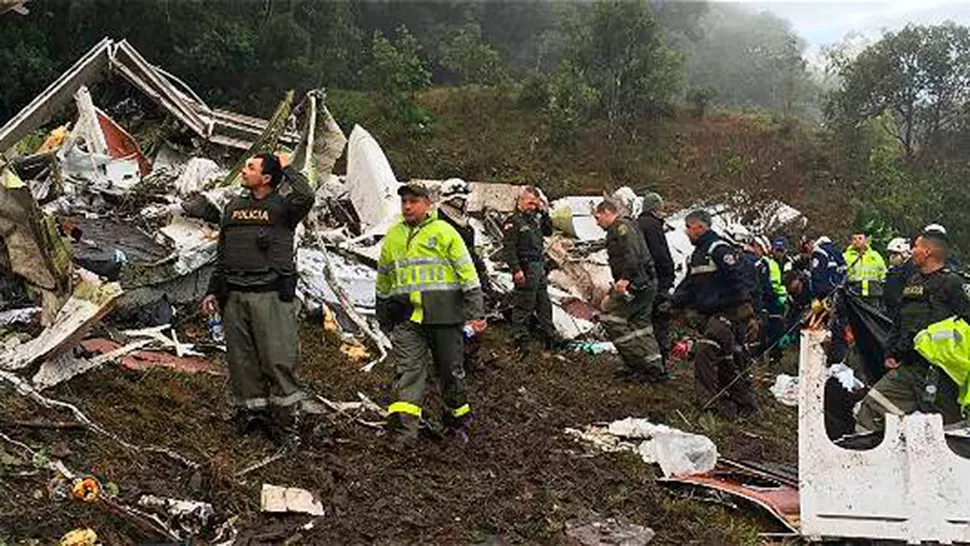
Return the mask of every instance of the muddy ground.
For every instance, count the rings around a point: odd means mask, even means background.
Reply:
[[[738,509],[679,496],[655,482],[661,472],[631,453],[591,455],[562,430],[635,415],[712,437],[723,457],[795,464],[797,456],[797,411],[777,404],[767,390],[779,370],[760,369],[756,376],[761,411],[745,421],[727,422],[693,407],[693,381],[689,364],[680,365],[672,381],[660,387],[637,386],[615,380],[616,356],[573,353],[542,354],[524,361],[513,356],[501,325],[488,332],[484,352],[492,362],[469,375],[468,385],[475,414],[475,434],[467,446],[429,439],[411,453],[397,454],[379,431],[334,414],[315,417],[299,451],[239,478],[233,474],[276,452],[276,446],[261,438],[237,438],[228,422],[226,378],[157,370],[133,372],[109,364],[45,393],[76,405],[102,426],[134,444],[165,446],[202,465],[196,472],[163,455],[136,453],[105,437],[86,430],[45,430],[12,425],[13,420],[70,421],[68,413],[46,409],[8,390],[0,392],[0,431],[48,456],[60,458],[70,468],[94,474],[117,485],[119,499],[134,504],[142,493],[211,502],[219,522],[235,515],[242,544],[384,544],[478,544],[567,543],[565,524],[606,516],[651,527],[657,533],[654,544],[759,544],[759,533],[783,530],[757,509],[741,505]],[[105,545],[161,542],[94,504],[51,500],[47,490],[54,473],[17,463],[23,452],[2,441],[0,457],[0,542],[51,544],[73,528],[88,527],[96,531]],[[388,403],[391,372],[385,364],[366,374],[340,353],[318,324],[306,323],[303,330],[304,376],[312,390],[334,401],[355,401],[359,390],[382,404]],[[259,491],[262,483],[306,488],[320,495],[326,512],[309,532],[297,528],[315,519],[305,515],[267,515],[259,513]]]

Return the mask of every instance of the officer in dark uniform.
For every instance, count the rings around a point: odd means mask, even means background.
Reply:
[[[618,205],[609,200],[604,200],[596,207],[595,216],[598,225],[606,231],[606,241],[609,263],[615,283],[601,306],[607,312],[600,315],[599,319],[626,366],[625,374],[631,379],[655,383],[667,380],[667,374],[655,335],[651,317],[657,288],[657,281],[652,258],[643,236],[634,221],[621,215]]]
[[[857,432],[884,430],[885,424],[884,414],[906,415],[918,411],[925,413],[942,413],[944,425],[960,420],[961,414],[957,398],[959,389],[946,373],[940,373],[939,368],[930,364],[914,347],[915,335],[932,324],[954,316],[970,322],[970,301],[964,289],[962,277],[947,268],[948,242],[946,232],[940,228],[922,232],[914,245],[912,260],[917,269],[905,282],[897,315],[887,346],[885,366],[888,371],[870,390],[862,402],[857,417]]]
[[[492,292],[488,271],[484,261],[476,250],[475,230],[471,224],[467,210],[469,189],[468,184],[459,179],[452,179],[445,182],[440,195],[441,201],[438,208],[440,218],[455,228],[465,244],[477,271],[482,289],[487,298]]]
[[[664,221],[660,214],[663,204],[661,196],[653,191],[644,196],[642,212],[637,221],[638,227],[642,233],[654,265],[658,286],[651,317],[655,336],[660,348],[664,369],[668,369],[668,361],[670,349],[669,335],[671,318],[670,307],[670,298],[675,276],[675,267],[666,238]]]
[[[467,209],[469,189],[468,184],[459,179],[452,179],[444,182],[440,195],[441,202],[438,207],[439,218],[453,227],[462,239],[477,272],[487,308],[491,303],[494,296],[487,267],[476,248],[475,231],[469,220]],[[475,335],[464,339],[464,366],[466,371],[473,371],[481,365],[480,355],[482,344],[482,336]]]
[[[552,235],[552,225],[539,191],[530,185],[522,189],[516,210],[503,225],[505,260],[513,274],[514,288],[511,318],[514,340],[521,352],[528,352],[530,321],[535,318],[538,331],[548,349],[558,340],[552,319],[552,304],[548,294],[547,279],[544,261],[544,236]]]
[[[294,231],[314,204],[314,194],[305,177],[293,167],[283,168],[287,157],[263,153],[250,158],[241,172],[242,186],[248,191],[229,202],[222,218],[215,270],[201,308],[208,315],[221,309],[224,321],[230,379],[230,391],[238,433],[249,434],[262,427],[274,438],[281,440],[294,433],[297,407],[304,397],[297,376],[299,356],[297,309],[294,301],[296,281],[294,246]]]
[[[749,372],[745,371],[750,359],[748,347],[758,344],[759,328],[739,253],[710,228],[711,218],[705,210],[694,210],[685,219],[687,235],[695,247],[688,264],[687,275],[675,292],[672,303],[676,307],[689,307],[704,317],[703,339],[698,340],[695,361],[695,384],[697,401],[704,407],[717,395],[717,408],[725,417],[748,416],[756,412],[756,401]]]

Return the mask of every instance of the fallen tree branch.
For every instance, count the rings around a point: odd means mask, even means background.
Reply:
[[[8,420],[6,421],[0,421],[0,426],[11,427],[33,428],[52,429],[60,430],[67,429],[84,429],[86,428],[84,424],[77,422],[57,422],[41,421],[37,420],[33,421],[17,420]]]
[[[319,395],[314,396],[322,403],[336,413],[346,416],[362,426],[378,430],[384,429],[381,425],[367,421],[357,416],[351,415],[341,408],[335,403]],[[361,408],[368,409],[366,403],[362,403]]]
[[[32,457],[35,453],[32,448],[16,440],[15,440],[3,433],[0,433],[0,438],[9,443],[19,448],[28,452]]]
[[[285,457],[288,453],[287,446],[279,449],[276,453],[262,460],[247,467],[239,472],[235,473],[233,477],[237,479],[256,470],[257,470]]]

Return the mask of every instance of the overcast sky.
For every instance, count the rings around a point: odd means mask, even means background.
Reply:
[[[859,2],[855,1],[813,1],[763,2],[758,1],[742,2],[759,11],[768,10],[790,21],[799,35],[809,43],[808,57],[814,57],[821,46],[840,41],[849,33],[854,31],[873,38],[878,38],[884,29],[895,30],[910,22],[918,24],[937,24],[949,20],[962,24],[970,24],[970,0],[957,1],[951,0],[912,0]]]

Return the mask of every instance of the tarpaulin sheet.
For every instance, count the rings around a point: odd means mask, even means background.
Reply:
[[[860,297],[841,289],[838,295],[842,304],[837,306],[837,312],[842,312],[846,314],[844,322],[851,327],[855,341],[855,346],[863,362],[867,379],[874,383],[885,374],[884,360],[886,350],[892,327],[892,320],[875,307],[868,303]]]

